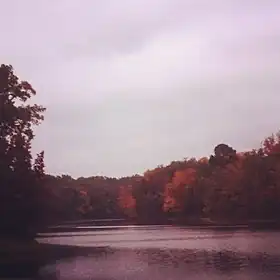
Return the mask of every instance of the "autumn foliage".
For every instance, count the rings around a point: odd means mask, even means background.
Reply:
[[[120,186],[118,201],[119,201],[119,205],[124,211],[128,216],[135,216],[136,201],[132,194],[132,186],[130,185],[126,187],[122,186]]]
[[[196,170],[192,168],[188,168],[180,171],[176,171],[173,177],[171,182],[166,184],[164,192],[164,199],[163,210],[165,211],[169,211],[175,209],[179,212],[182,208],[184,203],[184,201],[182,201],[183,195],[187,189],[191,187],[195,180],[196,176]]]
[[[183,219],[188,223],[194,216],[198,219],[208,218],[213,221],[224,222],[247,222],[253,220],[279,220],[278,213],[280,210],[280,135],[276,134],[265,139],[262,143],[260,148],[250,151],[237,153],[233,148],[225,144],[220,144],[215,147],[213,155],[198,160],[192,159],[171,163],[170,165],[152,170],[145,174],[142,185],[137,187],[138,191],[135,196],[135,202],[131,207],[137,207],[137,205],[146,205],[150,197],[146,194],[153,193],[153,199],[147,204],[160,203],[162,212],[167,218],[171,216]],[[160,214],[150,213],[150,218],[156,220]],[[141,189],[145,195],[141,195]],[[143,215],[139,211],[138,215]]]
[[[65,175],[58,177],[47,175],[47,187],[52,190],[53,196],[51,200],[53,215],[62,219],[101,218],[122,218],[141,223],[157,223],[176,222],[191,223],[195,221],[199,223],[205,220],[220,223],[246,223],[253,220],[279,220],[278,214],[280,210],[280,157],[279,153],[280,139],[278,134],[266,138],[261,144],[260,148],[249,151],[238,152],[227,144],[220,144],[214,147],[212,155],[198,159],[192,158],[173,162],[166,166],[159,166],[154,169],[146,171],[143,175],[137,175],[117,179],[97,176],[95,177],[74,179]]]
[[[44,152],[38,153],[34,160],[31,151],[31,145],[34,138],[33,127],[39,124],[43,119],[44,107],[31,103],[31,98],[37,93],[28,82],[21,81],[14,73],[12,66],[2,65],[0,69],[0,203],[1,222],[0,234],[19,234],[23,235],[36,230],[42,221],[49,223],[58,223],[65,220],[88,219],[105,219],[120,218],[139,223],[165,223],[171,221],[175,223],[189,223],[207,221],[222,223],[247,223],[253,220],[280,221],[279,213],[280,209],[280,133],[265,138],[260,147],[249,151],[238,152],[228,144],[221,143],[214,147],[212,155],[207,155],[200,159],[191,158],[180,161],[175,161],[166,166],[159,166],[140,175],[120,178],[111,178],[100,176],[95,176],[87,178],[82,177],[75,179],[68,175],[54,176],[45,174]]]

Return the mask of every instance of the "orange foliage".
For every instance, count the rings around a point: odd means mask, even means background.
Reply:
[[[170,183],[165,186],[164,195],[163,211],[165,211],[165,212],[176,207],[176,201],[173,195],[173,187],[171,183]]]
[[[176,188],[183,184],[184,185],[188,185],[193,183],[195,179],[196,171],[195,169],[191,168],[187,168],[187,169],[180,171],[176,171],[172,180],[172,185]]]
[[[201,158],[197,161],[200,163],[204,163],[205,164],[209,162],[209,159],[206,157],[202,157],[204,158]]]
[[[184,192],[185,188],[192,184],[195,181],[196,177],[196,170],[192,168],[186,168],[188,169],[177,171],[176,171],[174,175],[171,183],[169,183],[165,186],[163,210],[166,211],[173,209],[180,208],[180,203],[177,198]]]
[[[132,195],[132,186],[126,186],[128,187],[121,186],[120,189],[119,196],[118,201],[119,199],[119,204],[122,209],[130,209],[135,208],[136,204],[136,200],[135,199]]]

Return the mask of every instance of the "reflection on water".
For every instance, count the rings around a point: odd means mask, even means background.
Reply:
[[[258,280],[265,279],[280,279],[280,256],[269,256],[264,254],[260,254],[248,256],[228,251],[213,252],[205,251],[196,251],[191,252],[186,250],[164,250],[153,249],[149,250],[117,250],[113,252],[104,254],[98,257],[82,257],[59,261],[55,264],[42,268],[40,272],[40,279],[67,280],[86,280],[94,279],[98,280],[127,279],[149,279],[160,280],[168,279],[172,280],[191,279],[197,279],[201,280],[208,279],[254,279]]]
[[[254,253],[265,252],[271,254],[276,254],[280,253],[280,232],[252,232],[244,230],[240,231],[229,231],[203,230],[166,226],[141,226],[137,227],[107,227],[84,231],[78,232],[56,233],[45,235],[37,241],[55,244],[70,245],[93,247],[103,247],[109,246],[115,248],[132,248],[130,249],[140,248],[147,249],[147,248],[190,249],[194,250],[231,251],[249,253]]]
[[[102,280],[135,279],[172,280],[191,279],[208,280],[221,279],[254,279],[258,280],[265,279],[280,279],[280,255],[279,232],[263,232],[255,233],[243,231],[229,232],[202,231],[170,227],[147,227],[129,228],[115,228],[97,231],[56,234],[44,239],[45,242],[86,246],[98,246],[103,245],[110,246],[111,249],[97,255],[59,260],[55,263],[41,268],[39,279],[68,280],[87,280],[91,279]]]

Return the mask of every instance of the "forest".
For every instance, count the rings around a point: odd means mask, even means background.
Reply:
[[[46,175],[45,182],[53,197],[50,201],[53,203],[50,208],[54,211],[54,216],[64,219],[124,218],[139,223],[162,223],[174,221],[190,224],[211,221],[234,224],[245,223],[251,220],[277,220],[280,207],[280,135],[278,134],[266,138],[259,149],[238,153],[231,147],[225,144],[219,144],[214,149],[213,156],[198,159],[192,158],[174,162],[166,166],[160,166],[143,174],[119,179],[102,177],[95,177],[74,179],[66,175],[57,177]]]
[[[95,176],[87,178],[82,177],[75,179],[68,175],[55,176],[45,173],[44,158],[44,151],[34,157],[31,152],[32,142],[34,138],[34,127],[38,125],[43,121],[46,108],[31,101],[36,92],[28,82],[20,80],[16,75],[12,66],[2,64],[0,68],[0,203],[1,223],[0,234],[32,236],[43,227],[65,221],[81,219],[110,219],[121,218],[130,223],[150,224],[169,223],[197,224],[202,223],[235,224],[245,224],[255,220],[270,221],[279,221],[280,201],[280,132],[260,140],[260,146],[248,151],[237,151],[227,143],[218,143],[211,154],[199,159],[191,158],[172,162],[165,166],[158,166],[151,170],[147,170],[144,174],[118,178]]]

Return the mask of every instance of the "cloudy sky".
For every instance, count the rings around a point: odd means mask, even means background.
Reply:
[[[66,173],[75,177],[96,175],[119,176],[141,173],[147,169],[187,157],[199,157],[211,155],[215,144],[226,143],[240,151],[258,147],[263,138],[280,129],[279,107],[280,103],[280,0],[95,0],[0,0],[1,6],[0,29],[1,38],[0,51],[0,63],[12,64],[20,78],[30,81],[38,93],[36,100],[47,107],[45,122],[37,130],[34,152],[45,149],[47,171],[54,174]]]

